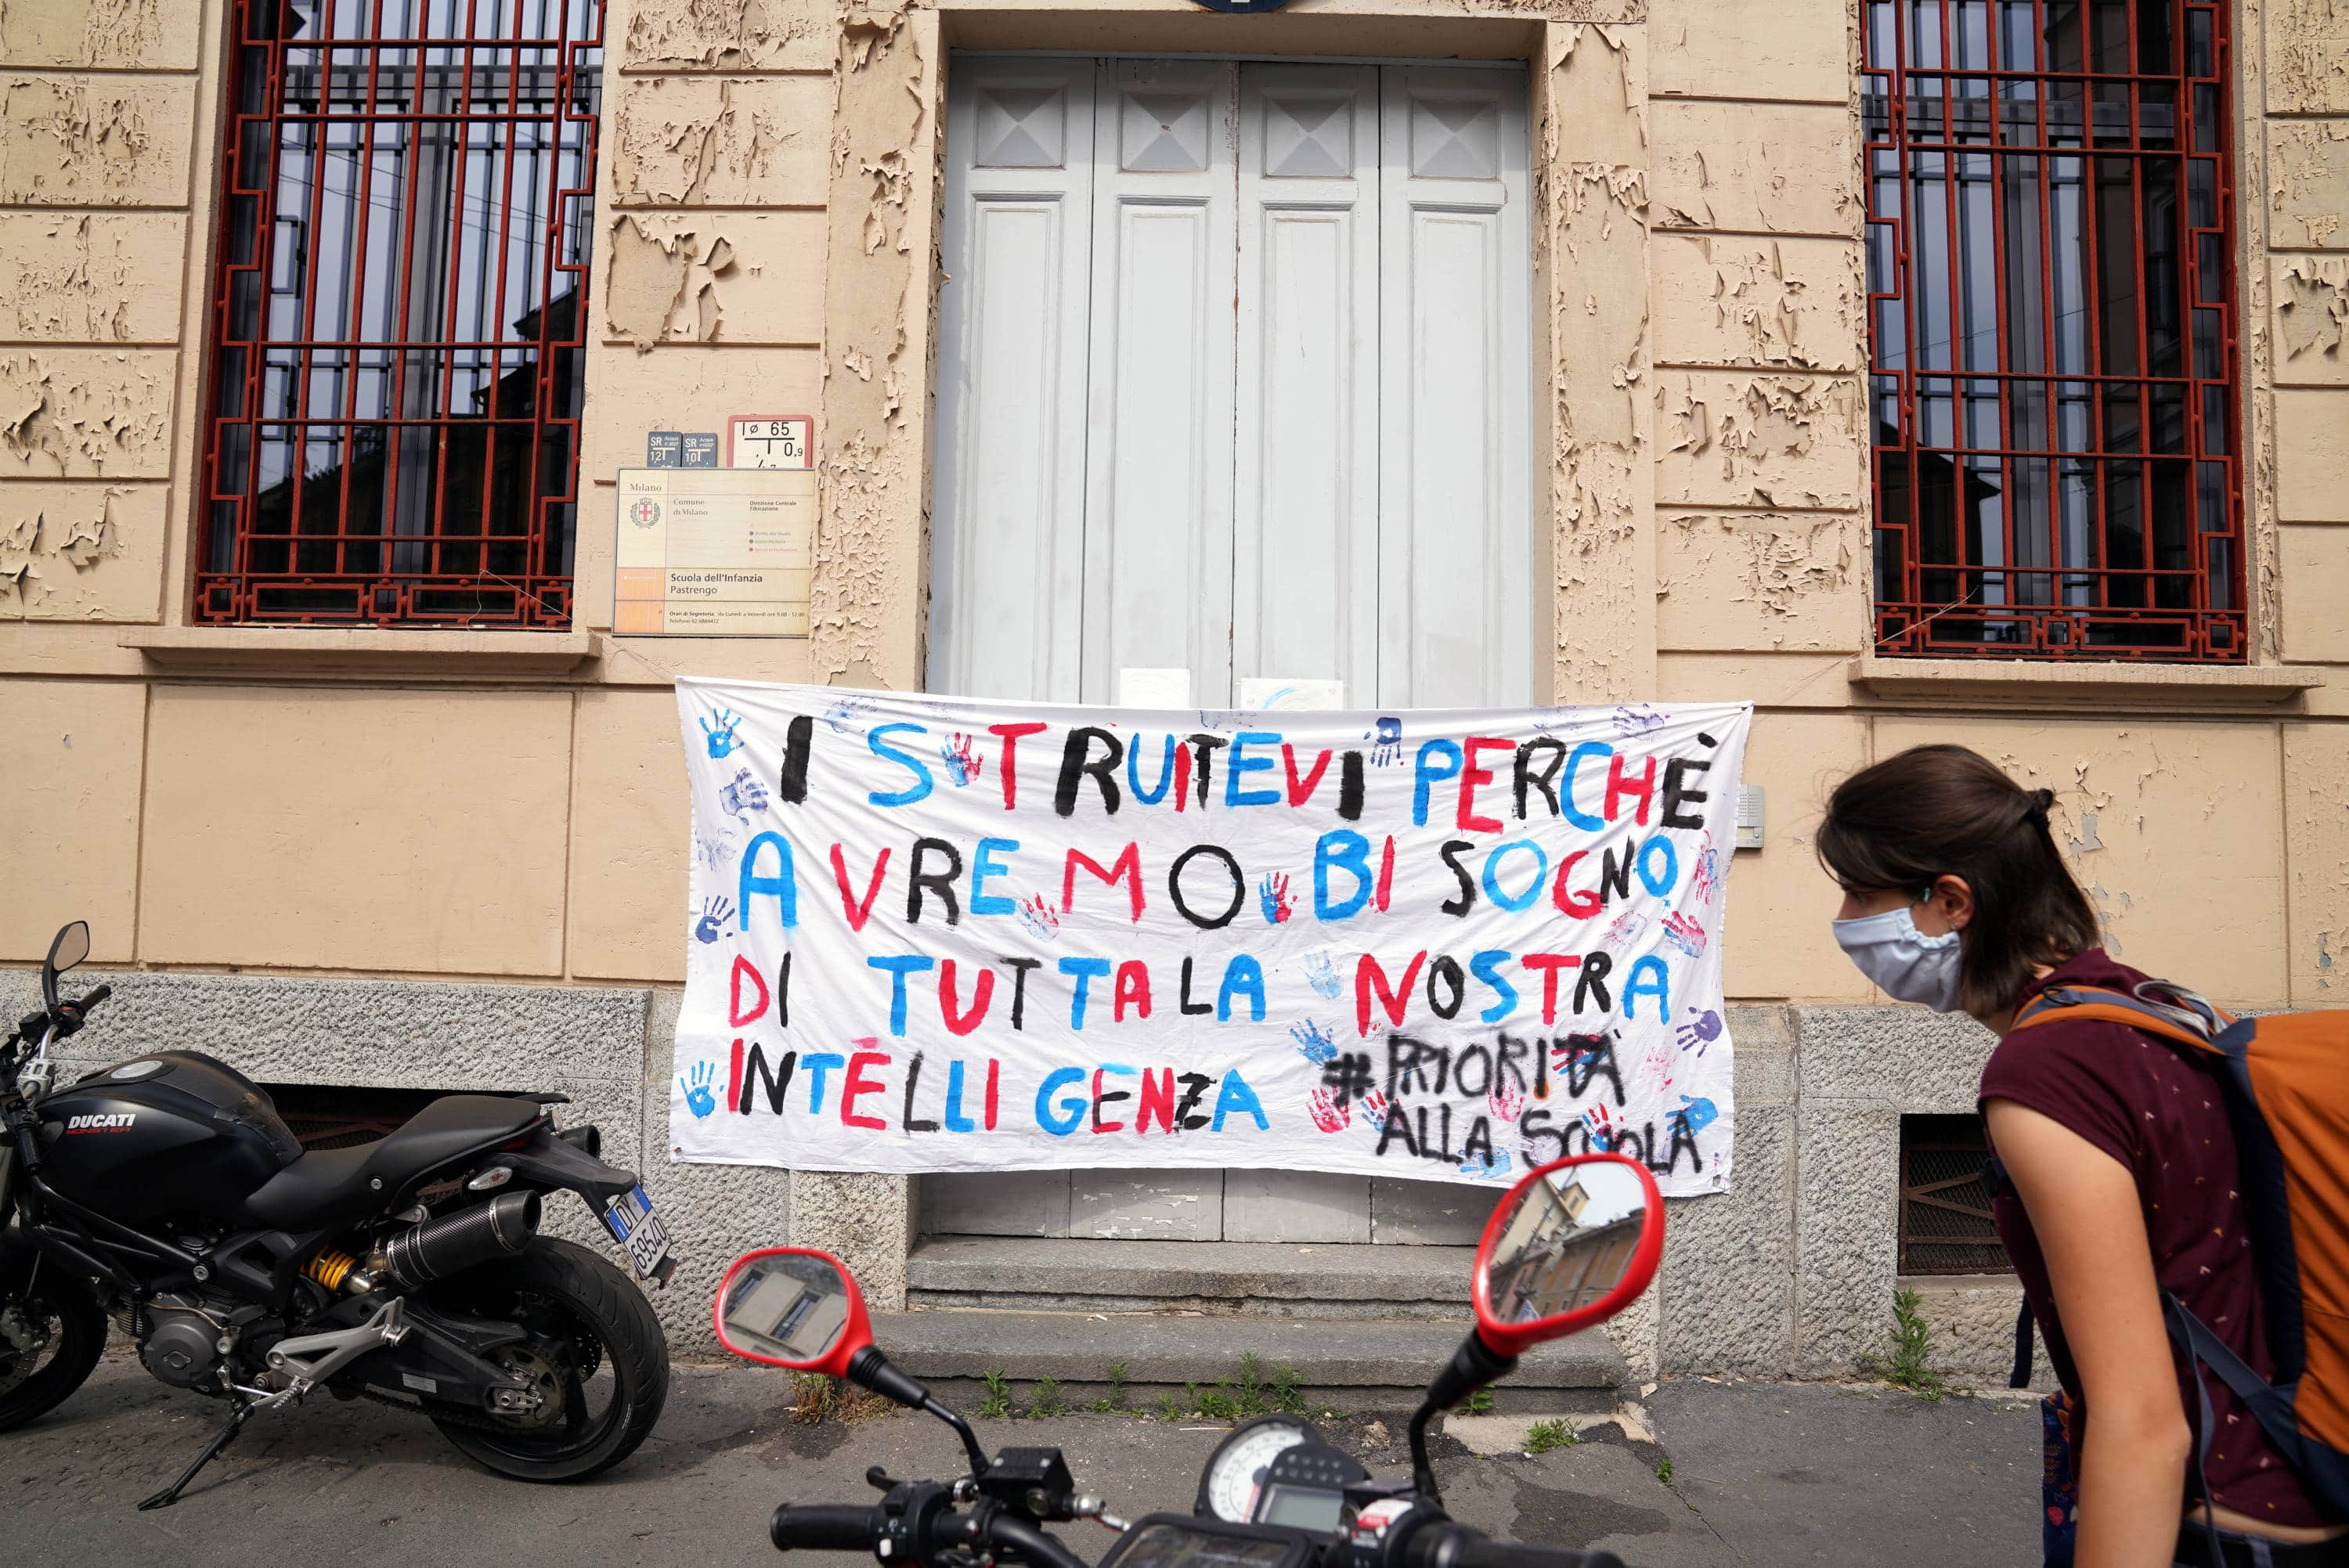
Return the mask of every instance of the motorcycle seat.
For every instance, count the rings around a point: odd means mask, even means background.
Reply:
[[[351,1221],[388,1205],[421,1176],[466,1155],[506,1141],[533,1126],[544,1113],[537,1102],[499,1096],[454,1094],[434,1100],[384,1139],[353,1147],[304,1153],[248,1196],[244,1205],[254,1221],[281,1230],[311,1230]]]

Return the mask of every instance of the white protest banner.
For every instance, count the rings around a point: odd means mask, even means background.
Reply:
[[[1732,1171],[1732,1057],[1721,989],[1725,887],[1750,705],[1350,713],[1115,710],[680,678],[677,685],[694,812],[686,998],[678,1025],[671,1126],[675,1158],[832,1171],[949,1171],[1084,1167],[1257,1167],[1495,1181],[1559,1154],[1613,1148],[1645,1160],[1668,1194],[1723,1191]]]

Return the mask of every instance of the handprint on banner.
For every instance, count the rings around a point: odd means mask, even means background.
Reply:
[[[1713,1123],[1718,1117],[1718,1109],[1710,1099],[1681,1095],[1681,1108],[1668,1113],[1668,1119],[1675,1133],[1684,1132],[1692,1136]]]
[[[1290,1026],[1288,1033],[1296,1042],[1299,1052],[1310,1063],[1316,1066],[1325,1066],[1336,1057],[1337,1050],[1334,1042],[1313,1019],[1307,1018]]]
[[[1017,913],[1023,924],[1033,934],[1048,941],[1057,937],[1061,923],[1059,914],[1050,906],[1042,893],[1038,892],[1019,903]]]
[[[720,926],[735,913],[731,904],[724,896],[713,896],[704,902],[699,917],[692,927],[692,934],[697,941],[706,944],[715,943],[719,938]]]
[[[1506,1175],[1513,1168],[1512,1157],[1505,1150],[1489,1150],[1480,1153],[1472,1153],[1464,1158],[1457,1169],[1462,1174],[1489,1178]]]
[[[1512,1084],[1504,1082],[1493,1088],[1488,1097],[1488,1107],[1495,1120],[1502,1125],[1513,1125],[1517,1122],[1525,1107],[1525,1097],[1521,1089]]]
[[[1605,1105],[1593,1105],[1584,1112],[1581,1120],[1588,1132],[1591,1148],[1596,1151],[1605,1152],[1613,1150],[1617,1130],[1612,1115]]]
[[[1361,1098],[1360,1104],[1364,1123],[1373,1132],[1383,1132],[1390,1109],[1388,1099],[1382,1092],[1373,1089]]]
[[[731,848],[723,837],[709,835],[697,830],[694,837],[695,855],[714,871],[721,868]]]
[[[1288,873],[1266,873],[1259,882],[1258,894],[1261,912],[1268,924],[1277,924],[1288,922],[1293,911]]]
[[[1674,912],[1665,915],[1660,924],[1665,941],[1691,958],[1701,956],[1708,942],[1703,927],[1683,913]]]
[[[1697,904],[1709,905],[1720,884],[1719,856],[1708,831],[1701,838],[1701,848],[1696,858],[1691,883],[1691,899]]]
[[[1696,1021],[1677,1026],[1676,1037],[1681,1049],[1684,1051],[1694,1048],[1701,1059],[1712,1042],[1719,1038],[1723,1032],[1723,1021],[1718,1013],[1710,1009],[1702,1010],[1692,1006],[1686,1010]]]
[[[837,702],[825,711],[823,717],[835,733],[854,733],[854,725],[865,715],[878,706],[873,699],[864,697],[849,697]]]
[[[698,721],[705,736],[705,743],[708,755],[711,759],[723,759],[739,745],[734,735],[742,719],[730,709],[720,708],[713,716],[719,727],[713,729],[710,718],[701,718]]]
[[[1658,1089],[1669,1088],[1672,1081],[1673,1053],[1669,1041],[1660,1039],[1650,1047],[1642,1059],[1640,1072],[1642,1078],[1653,1081]]]
[[[1315,993],[1326,999],[1336,999],[1343,989],[1343,982],[1336,973],[1327,950],[1320,950],[1308,954],[1305,961],[1306,975],[1309,984]]]
[[[765,812],[769,802],[769,795],[765,786],[745,767],[739,770],[733,780],[721,789],[719,794],[721,807],[728,814],[745,820],[749,812]]]
[[[1374,742],[1371,759],[1374,765],[1383,768],[1401,760],[1402,732],[1400,717],[1381,717],[1376,719],[1373,730],[1365,732],[1364,738]]]
[[[1619,737],[1632,738],[1650,733],[1663,727],[1667,721],[1664,716],[1648,704],[1619,706],[1613,714],[1613,727]]]
[[[680,1075],[679,1085],[684,1091],[688,1109],[697,1119],[708,1118],[717,1109],[717,1100],[712,1086],[715,1079],[714,1064],[704,1061],[696,1064],[689,1078]]]
[[[1315,1088],[1308,1096],[1309,1112],[1316,1127],[1325,1134],[1341,1130],[1350,1123],[1351,1112],[1348,1102],[1334,1097],[1328,1088]]]
[[[950,783],[958,788],[968,785],[980,775],[984,759],[975,751],[972,737],[957,732],[951,735],[941,744],[940,752]]]
[[[1646,917],[1630,909],[1624,909],[1610,923],[1604,935],[1603,942],[1607,947],[1620,950],[1635,943],[1643,932],[1647,922]]]

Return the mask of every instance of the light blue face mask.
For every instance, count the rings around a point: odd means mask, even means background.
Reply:
[[[1954,930],[1935,937],[1923,934],[1915,924],[1909,905],[1873,915],[1833,922],[1836,940],[1859,970],[1888,995],[1897,1000],[1922,1005],[1940,1014],[1957,1008],[1961,970],[1961,934]]]

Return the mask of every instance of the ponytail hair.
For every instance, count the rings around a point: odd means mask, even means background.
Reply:
[[[1972,893],[1976,910],[1961,935],[1961,1005],[1979,1016],[2012,1010],[2038,965],[2057,965],[2100,943],[2097,919],[2054,843],[2048,817],[2054,797],[2047,789],[2023,790],[1990,760],[1964,747],[1944,744],[1916,747],[1855,773],[1834,790],[1814,843],[1822,866],[1848,892],[1899,890],[1920,898],[1943,874],[1961,877]]]

